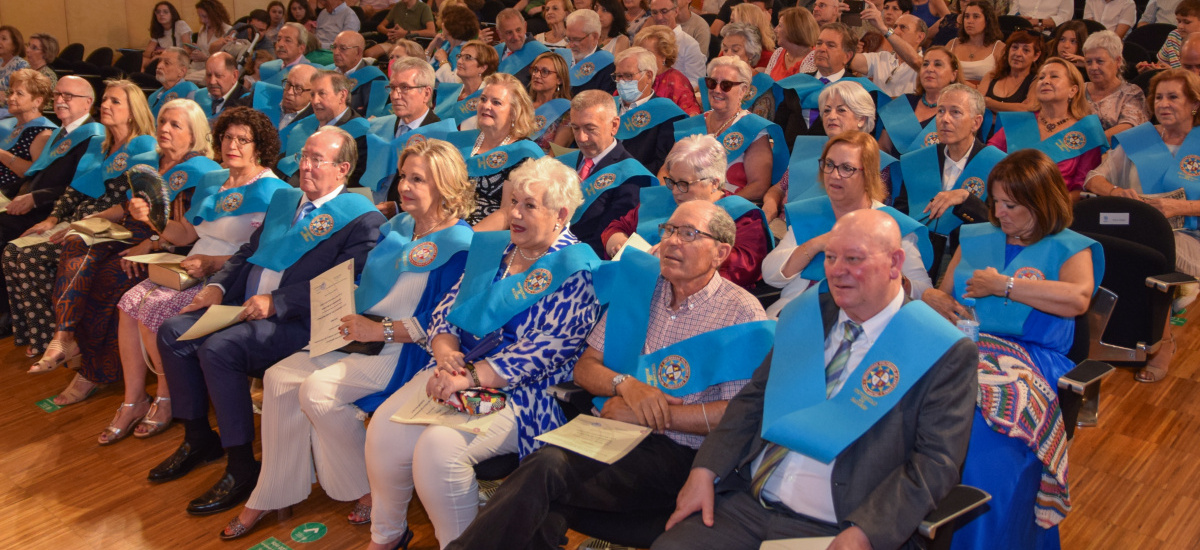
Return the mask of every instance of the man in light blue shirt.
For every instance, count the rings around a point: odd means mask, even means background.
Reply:
[[[344,0],[325,0],[321,3],[325,9],[317,16],[317,28],[315,32],[322,49],[330,49],[333,42],[339,33],[345,31],[360,31],[361,24],[357,16],[350,7],[345,4]]]

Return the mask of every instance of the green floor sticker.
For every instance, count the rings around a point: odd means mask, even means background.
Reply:
[[[1186,318],[1179,316],[1172,316],[1170,319],[1170,324],[1174,326],[1183,326],[1186,322]]]
[[[296,527],[291,533],[291,537],[294,541],[303,543],[312,542],[321,539],[327,532],[327,528],[323,523],[311,522]]]
[[[249,548],[248,550],[292,550],[289,546],[274,537],[271,537]]]
[[[36,401],[36,406],[48,413],[54,412],[62,408],[53,402],[53,397],[50,397],[37,402]]]

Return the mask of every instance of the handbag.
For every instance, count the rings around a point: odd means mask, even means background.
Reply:
[[[123,226],[100,217],[92,217],[79,220],[70,224],[70,229],[78,233],[97,238],[102,238],[116,240],[125,240],[133,238],[133,233]]]
[[[338,349],[340,352],[374,356],[380,354],[386,342],[381,341],[375,342],[366,342],[353,341]],[[366,318],[376,322],[382,322],[384,318],[383,316],[363,314]]]
[[[493,388],[476,387],[458,391],[449,400],[438,400],[439,403],[471,416],[485,416],[503,410],[507,403],[508,396],[506,392]],[[479,340],[474,348],[464,355],[464,362],[470,363],[481,358],[506,342],[503,329],[494,332]]]

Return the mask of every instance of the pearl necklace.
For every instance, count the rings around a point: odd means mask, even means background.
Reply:
[[[479,154],[482,147],[483,141],[483,135],[481,132],[477,137],[473,148],[470,156],[475,156]],[[508,136],[496,147],[501,147],[512,143],[512,136]]]

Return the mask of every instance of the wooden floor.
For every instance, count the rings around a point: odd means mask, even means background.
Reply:
[[[206,490],[222,473],[223,461],[202,467],[182,479],[157,486],[145,481],[147,471],[171,453],[181,440],[182,428],[176,426],[164,434],[146,441],[131,438],[109,447],[98,447],[94,440],[113,415],[122,398],[117,386],[104,389],[83,403],[46,414],[34,404],[59,392],[68,382],[72,372],[63,368],[41,376],[24,374],[29,362],[9,339],[0,340],[0,387],[4,387],[0,408],[0,549],[140,549],[184,548],[245,549],[272,536],[295,549],[362,548],[369,541],[369,527],[349,525],[344,519],[351,505],[330,500],[317,486],[309,499],[297,506],[292,520],[262,528],[246,539],[225,543],[215,536],[233,513],[200,518],[184,514],[186,503]],[[1200,443],[1200,313],[1185,326],[1176,328],[1180,349],[1168,380],[1154,385],[1137,384],[1128,370],[1119,370],[1103,384],[1101,426],[1078,431],[1070,456],[1070,479],[1075,509],[1061,527],[1064,549],[1200,548]],[[424,512],[416,505],[409,514],[416,534],[413,549],[438,548]],[[315,543],[292,542],[290,531],[307,522],[323,523],[329,532]],[[584,539],[573,532],[570,549]]]

